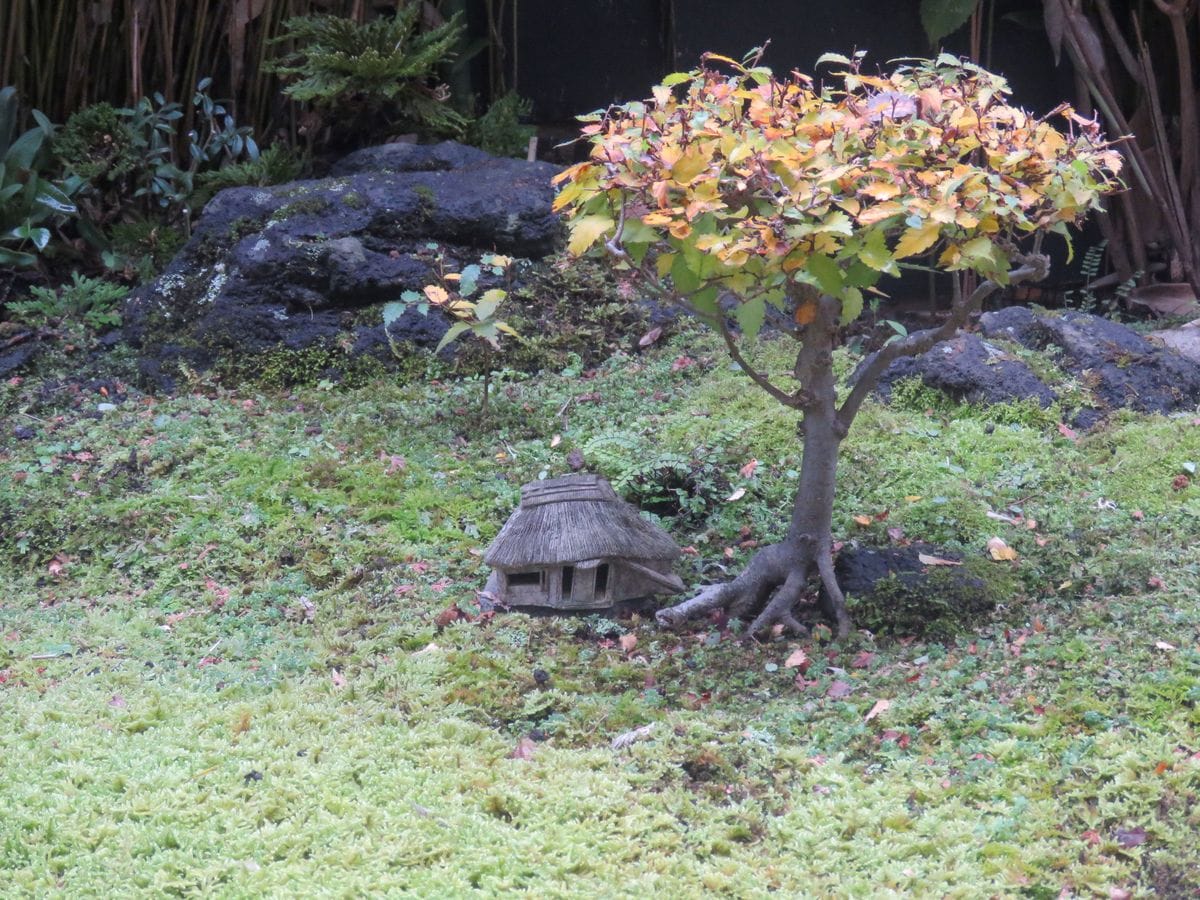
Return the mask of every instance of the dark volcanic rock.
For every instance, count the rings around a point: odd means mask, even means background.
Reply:
[[[17,344],[0,352],[0,376],[6,376],[31,362],[37,355],[41,348],[40,342],[35,340]]]
[[[1032,397],[1045,409],[1057,396],[1027,365],[1004,351],[1005,341],[1043,353],[1063,371],[1072,375],[1091,396],[1091,404],[1075,412],[1074,426],[1091,428],[1110,412],[1121,407],[1149,413],[1168,413],[1200,405],[1200,365],[1167,348],[1153,343],[1124,325],[1089,314],[1068,311],[1060,316],[1040,316],[1023,307],[1011,307],[982,315],[979,326],[984,339],[968,334],[940,343],[919,357],[897,360],[882,376],[878,390],[886,398],[896,380],[914,377],[958,400],[982,403],[1001,403]]]
[[[1200,366],[1170,349],[1156,345],[1124,325],[1097,316],[1069,311],[1060,317],[1036,316],[1027,309],[1014,307],[981,316],[981,329],[988,337],[1007,338],[1032,349],[1048,352],[1059,366],[1079,378],[1094,396],[1098,414],[1119,408],[1129,408],[1148,413],[1168,413],[1200,404]]]
[[[339,176],[272,186],[223,190],[207,205],[190,241],[158,280],[134,293],[125,309],[126,335],[141,352],[143,375],[164,385],[178,362],[207,367],[222,355],[247,358],[266,351],[337,345],[387,355],[380,314],[363,308],[396,299],[406,290],[419,290],[432,279],[433,241],[451,264],[466,265],[490,250],[535,260],[552,252],[560,243],[564,229],[552,210],[554,165],[491,157],[477,149],[447,143],[428,147],[397,144],[357,152],[334,167]],[[436,311],[428,317],[409,315],[392,324],[392,337],[425,345],[437,342],[448,326]]]
[[[970,334],[961,334],[935,346],[920,356],[897,360],[886,371],[880,382],[879,393],[889,397],[891,385],[904,378],[919,378],[928,386],[942,391],[956,400],[991,404],[1017,401],[1032,397],[1044,408],[1055,402],[1056,396],[1034,373],[1030,368],[998,347]]]
[[[440,171],[464,168],[485,162],[493,158],[483,150],[449,141],[437,144],[423,145],[408,143],[393,143],[361,149],[348,155],[331,166],[330,174],[335,177],[370,172],[395,172]]]

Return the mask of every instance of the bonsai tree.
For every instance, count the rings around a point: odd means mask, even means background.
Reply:
[[[569,217],[571,254],[607,253],[641,285],[707,323],[723,337],[729,354],[751,381],[786,407],[802,414],[803,465],[785,540],[757,552],[740,576],[658,613],[659,624],[672,625],[718,608],[750,621],[750,635],[776,624],[799,631],[796,605],[811,595],[814,576],[824,585],[823,609],[843,638],[852,627],[833,568],[831,523],[839,448],[863,402],[894,359],[923,352],[964,325],[983,300],[1001,287],[1046,276],[1049,261],[1039,253],[1042,235],[1066,230],[1117,186],[1121,159],[1098,129],[1064,105],[1055,110],[1067,132],[1008,104],[1005,80],[952,55],[903,65],[885,78],[861,73],[859,60],[828,54],[817,62],[841,65],[832,88],[797,72],[782,80],[760,64],[761,48],[741,62],[707,53],[699,69],[667,76],[649,98],[583,117],[591,158],[560,173],[556,207]],[[940,270],[978,274],[977,287],[957,292],[944,325],[894,338],[866,361],[840,397],[832,360],[844,328],[857,318],[882,277],[898,275],[901,259],[930,254]],[[785,377],[754,367],[746,349],[767,323],[798,343],[794,367]]]

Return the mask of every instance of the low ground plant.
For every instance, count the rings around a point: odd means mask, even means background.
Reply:
[[[1200,494],[1178,478],[1200,459],[1197,418],[1128,415],[1073,441],[1051,423],[956,406],[890,408],[869,400],[846,444],[834,524],[849,540],[894,546],[920,538],[1005,576],[1009,588],[993,615],[951,634],[853,632],[841,645],[778,636],[745,642],[720,618],[664,633],[644,613],[545,617],[481,608],[475,594],[487,575],[479,555],[516,504],[521,483],[583,467],[618,479],[632,463],[599,447],[618,424],[632,441],[687,460],[698,446],[718,490],[698,489],[683,507],[656,512],[686,551],[678,569],[691,586],[719,578],[780,532],[776,509],[793,493],[799,469],[794,417],[746,386],[713,337],[685,329],[637,356],[618,354],[588,375],[549,373],[507,381],[494,431],[447,412],[478,389],[449,378],[372,382],[360,388],[236,389],[199,376],[179,396],[142,397],[119,371],[58,393],[32,381],[0,384],[0,801],[0,862],[9,895],[106,894],[340,892],[435,896],[523,891],[545,896],[723,894],[1025,896],[1195,893],[1196,871],[1200,557],[1194,538]],[[786,341],[766,340],[757,351],[764,366],[786,366]],[[999,536],[1017,559],[992,560],[985,547]]]

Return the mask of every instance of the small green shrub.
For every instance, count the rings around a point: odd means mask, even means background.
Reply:
[[[494,101],[485,113],[471,124],[467,132],[467,142],[497,156],[525,157],[530,139],[536,134],[536,128],[531,125],[522,124],[521,119],[530,115],[532,111],[532,103],[511,92]]]
[[[281,143],[276,143],[259,154],[257,158],[247,159],[226,165],[219,169],[200,173],[195,180],[196,190],[192,198],[193,207],[200,208],[219,191],[227,188],[249,186],[266,186],[284,183],[298,179],[304,170],[304,161],[297,152]]]
[[[393,17],[382,16],[364,24],[330,15],[302,16],[288,19],[277,41],[287,41],[297,48],[271,64],[271,70],[292,81],[284,91],[296,100],[314,102],[335,125],[355,124],[362,141],[401,129],[461,137],[468,120],[448,104],[449,88],[436,82],[436,70],[451,60],[464,28],[458,15],[428,30],[421,29],[423,3],[409,3],[401,6]]]
[[[111,247],[107,257],[112,264],[111,268],[126,270],[125,274],[142,282],[148,281],[157,275],[170,261],[186,241],[180,229],[171,228],[153,220],[136,219],[131,221],[115,223],[106,234]]]
[[[121,317],[118,307],[129,291],[123,286],[73,273],[71,283],[64,285],[57,291],[48,288],[34,287],[28,300],[10,302],[7,306],[9,313],[14,320],[36,327],[60,324],[68,327],[81,325],[85,330],[96,331],[120,325]]]
[[[57,180],[50,175],[52,163],[49,147],[55,131],[54,125],[37,110],[32,111],[36,127],[20,132],[22,120],[15,89],[6,86],[0,92],[0,266],[27,267],[37,264],[37,255],[47,249],[52,236],[51,229],[62,225],[76,216],[78,211],[73,196],[83,183],[76,177]]]
[[[95,103],[72,114],[53,140],[53,151],[61,165],[67,170],[94,184],[116,181],[132,171],[139,164],[133,138],[126,120],[116,108],[107,103]]]

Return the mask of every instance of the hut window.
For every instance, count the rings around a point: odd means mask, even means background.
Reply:
[[[564,566],[562,572],[562,594],[565,598],[571,594],[573,584],[574,566]]]
[[[595,594],[599,597],[604,597],[608,588],[609,565],[606,563],[598,566],[596,571],[595,580]]]
[[[540,586],[541,582],[541,573],[536,571],[530,572],[516,572],[507,574],[509,587],[529,586],[534,587]]]

